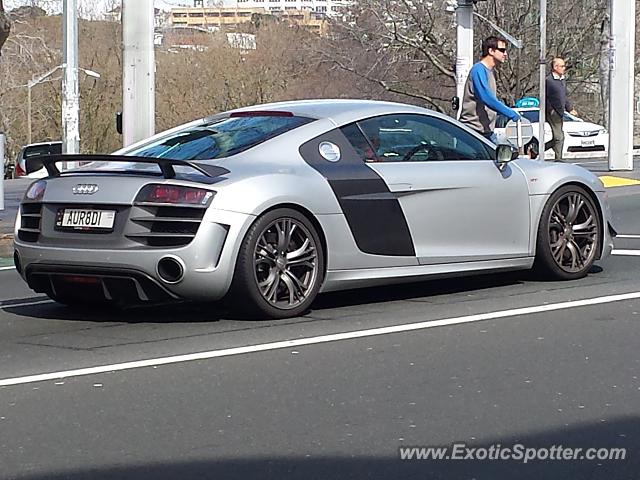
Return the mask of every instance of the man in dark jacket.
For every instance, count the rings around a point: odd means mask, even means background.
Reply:
[[[564,141],[563,124],[563,117],[565,110],[574,115],[578,114],[577,113],[567,98],[567,94],[565,76],[566,65],[563,58],[557,57],[552,60],[552,70],[546,79],[546,120],[549,124],[553,133],[553,137],[551,141],[545,143],[545,151],[552,147],[556,160],[562,159]]]

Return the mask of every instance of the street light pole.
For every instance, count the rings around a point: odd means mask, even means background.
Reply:
[[[473,0],[458,0],[456,10],[457,38],[456,77],[456,94],[459,100],[459,106],[457,116],[459,116],[462,106],[462,102],[466,80],[473,63]]]
[[[539,121],[538,144],[538,159],[544,161],[545,157],[545,136],[546,114],[546,36],[547,14],[547,0],[540,0],[540,40],[539,63]]]
[[[609,57],[609,160],[608,165],[610,170],[633,170],[633,103],[634,81],[635,33],[635,2],[627,0],[610,0],[611,10]]]
[[[154,30],[154,5],[152,0],[123,0],[122,5],[123,65],[123,109],[122,113],[123,133],[123,144],[126,146],[153,135],[155,130],[155,56],[153,40]]]
[[[77,0],[63,0],[63,12],[64,22],[63,27],[64,57],[65,69],[62,88],[62,122],[63,126],[62,151],[66,154],[79,154],[79,100],[78,77],[78,38],[77,15]],[[67,162],[62,169],[75,168],[75,162]]]
[[[27,86],[28,93],[27,108],[27,144],[32,144],[32,101],[31,90],[32,86],[30,82]]]

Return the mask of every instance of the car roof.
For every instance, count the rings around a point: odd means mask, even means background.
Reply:
[[[62,141],[47,141],[49,142],[44,142],[32,143],[25,145],[21,148],[25,149],[31,147],[44,146],[49,145],[62,144]]]
[[[313,100],[301,100],[271,103],[241,108],[225,113],[259,111],[275,111],[290,112],[297,116],[304,116],[317,119],[324,118],[330,119],[339,125],[363,118],[389,113],[409,113],[432,114],[438,116],[443,116],[436,112],[422,107],[400,103],[372,100],[344,99],[315,99]]]

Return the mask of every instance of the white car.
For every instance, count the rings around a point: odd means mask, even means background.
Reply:
[[[39,160],[42,156],[57,155],[62,153],[62,141],[50,141],[48,142],[32,143],[23,146],[16,157],[14,175],[16,177],[39,178],[47,176],[47,172]]]
[[[608,131],[603,126],[585,121],[565,111],[563,129],[565,136],[563,150],[563,158],[599,157],[607,155],[609,139]],[[531,141],[532,145],[538,146],[539,118],[539,108],[534,106],[529,108],[514,108],[518,113],[531,122],[534,132],[534,137]],[[509,141],[506,139],[505,126],[508,120],[505,116],[499,115],[496,124],[495,132],[498,138],[498,143],[505,143]],[[552,133],[550,125],[545,123],[545,142],[552,140]],[[550,149],[545,152],[545,158],[554,158],[554,152]]]

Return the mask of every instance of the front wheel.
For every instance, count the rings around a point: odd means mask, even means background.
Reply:
[[[543,211],[538,230],[536,256],[534,264],[534,269],[545,276],[553,279],[566,280],[581,278],[586,276],[593,264],[600,250],[602,230],[601,218],[597,208],[590,196],[581,186],[567,186],[559,189],[551,196]]]
[[[268,212],[256,220],[247,233],[241,245],[236,264],[230,295],[230,305],[233,309],[254,317],[284,318],[297,316],[305,312],[314,300],[321,285],[324,269],[324,254],[317,231],[311,222],[303,215],[296,210],[283,208]]]

